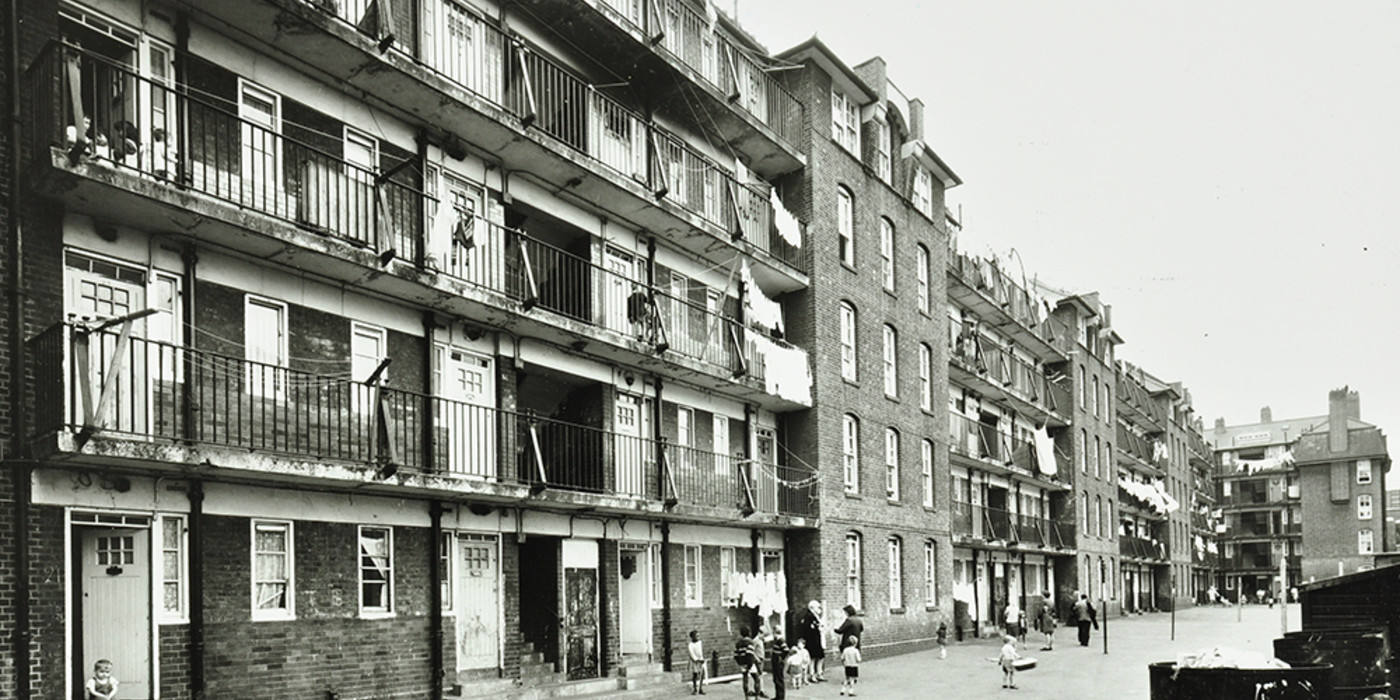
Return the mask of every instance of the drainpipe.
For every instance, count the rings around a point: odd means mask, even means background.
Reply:
[[[432,311],[424,311],[422,319],[425,339],[423,365],[427,370],[424,377],[423,396],[423,416],[434,416],[435,401],[432,383],[432,371],[435,360],[435,337],[437,326],[435,315]],[[433,473],[436,467],[435,425],[433,420],[421,421],[420,434],[421,452],[423,460],[422,470],[426,473]]]
[[[192,152],[190,146],[188,116],[188,97],[189,71],[188,63],[190,27],[188,12],[178,11],[175,22],[176,46],[173,67],[177,94],[183,99],[177,99],[176,127],[177,131],[175,143],[188,154]],[[186,175],[190,174],[191,163],[178,164],[179,176],[174,179],[178,187],[184,189],[186,185]]]
[[[430,542],[428,547],[430,580],[429,590],[430,594],[430,654],[431,676],[429,697],[433,700],[442,700],[445,674],[443,652],[444,630],[442,610],[443,605],[442,594],[443,573],[439,564],[439,550],[442,539],[442,521],[443,509],[441,501],[433,500],[429,502],[430,514]]]
[[[188,496],[190,502],[189,535],[189,556],[190,578],[189,587],[190,609],[190,692],[193,700],[206,700],[206,684],[204,654],[205,650],[204,603],[204,575],[203,510],[204,494],[202,481],[192,480],[189,485]]]
[[[662,398],[663,384],[660,376],[655,376],[653,380],[654,395],[652,405],[652,419],[653,433],[652,438],[657,445],[658,466],[665,464],[666,468],[657,468],[658,489],[657,493],[659,498],[664,501],[669,497],[667,491],[669,462],[669,457],[663,453],[666,447],[663,431],[662,414]]]
[[[7,61],[9,113],[8,146],[9,176],[8,227],[11,313],[10,318],[10,423],[11,455],[22,458],[26,452],[27,416],[23,378],[26,374],[25,319],[23,249],[20,207],[22,202],[20,194],[22,152],[19,13],[18,0],[11,0],[7,5]],[[16,699],[29,700],[31,696],[30,684],[32,623],[30,609],[30,548],[28,524],[32,497],[32,465],[21,461],[13,472],[16,483],[13,536],[16,544],[16,561],[15,573],[18,586],[15,597],[15,629],[13,638]]]
[[[671,579],[669,550],[670,546],[670,523],[664,520],[660,526],[662,535],[661,546],[662,614],[663,669],[667,672],[673,671],[672,656],[673,637],[672,632]]]
[[[183,341],[190,351],[182,354],[183,376],[190,379],[182,383],[181,391],[183,404],[182,413],[184,438],[192,445],[196,436],[196,424],[197,420],[195,395],[196,383],[193,378],[198,376],[196,372],[196,360],[194,353],[196,340],[195,334],[191,333]],[[198,255],[194,244],[188,244],[182,249],[183,273],[182,286],[183,299],[181,319],[184,328],[195,328],[195,312],[197,297],[196,288]]]

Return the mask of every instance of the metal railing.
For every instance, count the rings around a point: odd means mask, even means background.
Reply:
[[[86,436],[100,432],[136,441],[166,441],[222,446],[319,461],[330,460],[374,467],[392,464],[401,471],[590,492],[613,493],[682,504],[800,515],[814,514],[813,482],[803,470],[784,465],[762,464],[533,414],[366,383],[364,377],[350,377],[351,363],[331,374],[309,372],[146,339],[109,329],[93,331],[76,324],[57,324],[31,339],[36,394],[58,397],[40,404],[33,421],[35,436],[70,430]]]
[[[1146,559],[1163,560],[1168,557],[1165,544],[1142,537],[1119,535],[1119,545],[1120,555]]]
[[[254,103],[244,109],[246,117],[211,99],[189,95],[184,89],[139,75],[132,68],[69,44],[50,42],[26,72],[34,108],[30,129],[36,153],[47,155],[52,147],[61,147],[75,159],[87,159],[135,172],[155,182],[212,197],[361,246],[415,261],[423,237],[424,197],[412,168],[387,173],[376,163],[355,163],[336,153],[344,144],[283,121],[272,106],[261,112]]]
[[[772,129],[788,146],[796,146],[802,121],[802,104],[756,61],[747,50],[737,44],[683,0],[602,0],[623,24],[644,34],[657,49],[669,54],[698,73],[705,82],[721,91],[729,101]]]
[[[1155,458],[1154,446],[1151,441],[1137,435],[1130,430],[1120,421],[1116,426],[1117,446],[1119,450],[1156,469],[1161,469],[1165,466]]]
[[[1069,389],[1057,382],[1051,381],[1037,365],[1017,356],[1007,349],[993,343],[988,338],[960,333],[950,333],[949,340],[950,358],[971,371],[986,375],[987,380],[1010,390],[1025,401],[1042,406],[1052,412],[1069,413],[1072,409],[1072,401]]]
[[[953,500],[950,525],[952,533],[986,541],[1000,541],[1034,546],[1057,547],[1073,547],[1073,528],[1044,517],[1024,515],[1001,509],[955,500]]]
[[[1033,442],[1012,436],[1000,431],[996,426],[983,423],[955,413],[949,413],[949,449],[956,453],[993,463],[1044,479],[1054,479],[1049,475],[1043,475],[1038,472],[1039,459]]]
[[[993,301],[1009,316],[1019,324],[1029,329],[1048,344],[1064,353],[1073,350],[1075,342],[1068,327],[1060,320],[1043,312],[1029,292],[991,262],[950,249],[948,268],[951,273]]]

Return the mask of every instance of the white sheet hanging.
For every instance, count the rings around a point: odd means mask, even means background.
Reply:
[[[1057,472],[1057,464],[1055,456],[1054,442],[1048,433],[1048,429],[1034,430],[1034,442],[1039,464],[1040,473],[1054,476]]]
[[[744,299],[746,317],[753,326],[776,331],[779,336],[783,335],[784,329],[781,305],[765,295],[760,287],[756,284],[747,261],[743,260],[740,269],[741,281],[745,290]]]
[[[770,199],[773,212],[774,224],[780,237],[791,246],[799,248],[802,246],[801,226],[798,220],[782,203],[775,190],[770,190]]]
[[[811,403],[812,376],[806,352],[798,348],[777,344],[770,339],[758,334],[750,332],[749,337],[756,347],[757,353],[764,365],[764,374],[767,392],[773,395],[806,405]],[[756,357],[755,362],[761,361]]]

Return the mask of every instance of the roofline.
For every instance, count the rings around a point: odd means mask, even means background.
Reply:
[[[775,55],[774,58],[794,62],[799,62],[803,59],[810,56],[817,58],[819,64],[828,63],[846,80],[853,84],[864,93],[865,99],[861,102],[872,102],[879,99],[879,94],[857,75],[851,67],[814,34],[811,38]],[[828,66],[823,65],[824,70]]]

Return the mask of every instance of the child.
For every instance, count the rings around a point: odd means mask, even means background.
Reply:
[[[112,675],[112,662],[106,659],[101,659],[95,663],[92,677],[85,683],[85,700],[113,700],[117,692],[118,681]]]
[[[1054,635],[1057,624],[1052,607],[1047,604],[1043,609],[1041,615],[1041,629],[1046,638],[1045,644],[1042,648],[1043,651],[1053,650]]]
[[[940,659],[947,659],[947,638],[948,632],[946,622],[941,622],[937,631],[937,643],[939,647],[939,653]]]
[[[758,661],[755,654],[754,641],[750,635],[750,630],[746,626],[740,628],[740,635],[735,645],[734,652],[734,660],[739,667],[744,697],[756,696],[760,693],[757,688],[750,690],[750,677],[754,676],[755,683],[757,679],[756,674]]]
[[[796,645],[788,657],[786,664],[790,683],[794,689],[802,687],[811,661],[809,652],[807,651],[805,639],[798,638]]]
[[[856,696],[855,689],[859,676],[859,664],[862,659],[858,645],[860,639],[855,635],[848,635],[847,640],[847,645],[841,652],[842,663],[845,669],[845,677],[840,695]]]
[[[705,694],[703,684],[706,679],[706,671],[703,645],[697,630],[691,630],[689,634],[690,641],[688,645],[688,652],[690,663],[690,669],[692,685],[692,695],[699,694]]]
[[[1004,635],[1004,643],[998,661],[1003,671],[1004,677],[1003,689],[1016,689],[1017,687],[1014,683],[1015,663],[1020,657],[1016,649],[1016,638],[1011,635]]]

